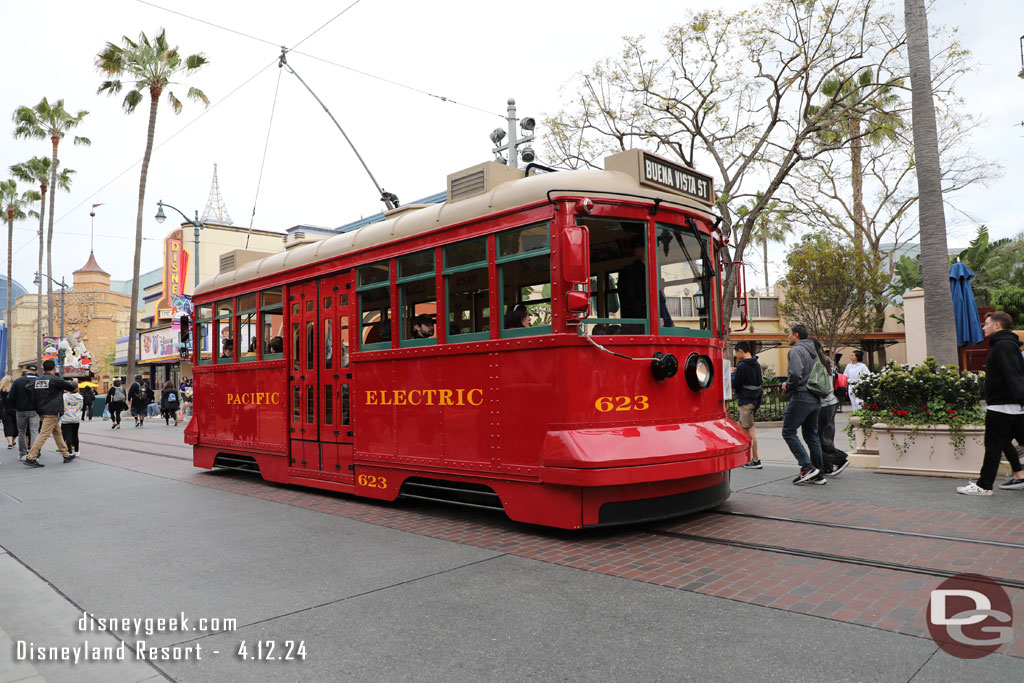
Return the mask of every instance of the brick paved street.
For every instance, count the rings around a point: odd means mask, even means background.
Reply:
[[[730,604],[746,610],[729,628],[735,634],[739,624],[755,628],[756,649],[783,655],[790,648],[787,628],[805,629],[808,625],[773,627],[775,620],[817,620],[821,626],[806,631],[811,642],[824,637],[823,624],[851,630],[840,636],[851,650],[844,674],[808,673],[808,679],[938,680],[954,672],[983,672],[991,680],[1020,680],[1011,674],[1024,658],[1024,640],[1018,627],[1014,641],[998,653],[978,662],[962,662],[940,652],[928,636],[925,615],[929,594],[943,579],[926,573],[852,565],[842,559],[877,560],[919,568],[978,573],[1013,580],[1024,577],[1024,538],[1024,492],[1006,491],[984,501],[954,495],[951,480],[883,475],[851,470],[825,487],[793,487],[789,482],[793,468],[765,436],[772,451],[766,470],[734,472],[733,495],[723,511],[1005,543],[1010,546],[987,545],[727,515],[709,514],[653,525],[585,532],[563,532],[520,525],[491,513],[419,503],[379,503],[321,491],[268,484],[249,474],[193,469],[189,449],[181,443],[181,429],[154,423],[136,431],[130,424],[117,432],[96,421],[83,425],[83,461],[65,466],[44,452],[43,461],[54,465],[38,472],[5,467],[0,472],[0,492],[17,498],[20,486],[37,485],[56,475],[63,481],[89,471],[85,495],[95,493],[105,477],[128,482],[167,481],[177,485],[211,491],[217,501],[208,514],[193,504],[194,519],[208,519],[208,535],[217,534],[218,512],[231,507],[234,493],[259,505],[251,528],[276,528],[283,518],[275,505],[429,539],[481,554],[476,561],[512,558],[581,574],[572,583],[589,574],[627,583],[611,584],[610,595],[622,596],[630,583],[649,586],[660,596],[645,617],[661,622],[673,612],[662,612],[681,595],[704,596],[719,605],[693,623],[708,632],[723,628],[714,615]],[[231,676],[219,661],[216,668],[175,664],[160,671],[180,680],[209,680],[210,671]],[[704,653],[693,666],[718,681],[713,663],[720,657],[735,658],[736,651],[706,652],[710,643],[696,638],[693,651]],[[679,534],[831,555],[831,560],[680,538]],[[767,671],[752,657],[750,670],[773,680],[791,680],[785,657]],[[135,507],[109,510],[112,519],[130,513],[131,528],[153,515],[140,500]],[[325,536],[317,543],[352,545],[367,527],[357,525],[340,537]],[[577,679],[554,660],[537,666],[543,677]],[[1024,596],[1019,588],[1007,589],[1016,612],[1024,615]],[[273,545],[260,545],[256,555],[284,562]],[[118,601],[131,611],[153,603],[151,598]],[[896,668],[886,668],[898,649],[899,657],[921,652]],[[876,659],[863,651],[863,643],[878,638]],[[262,585],[260,565],[251,565],[243,571]],[[618,680],[610,668],[593,671],[597,679]],[[570,616],[570,624],[585,638],[589,627]],[[651,677],[678,680],[663,668],[654,668]],[[152,523],[175,526],[176,511]],[[868,673],[883,662],[882,677]],[[48,572],[32,563],[31,568],[45,578]],[[13,552],[5,532],[1,545]],[[676,655],[664,651],[662,665]],[[49,552],[70,561],[59,548]],[[0,623],[13,640],[11,624]],[[189,587],[189,574],[176,577]],[[432,642],[419,632],[417,642]]]

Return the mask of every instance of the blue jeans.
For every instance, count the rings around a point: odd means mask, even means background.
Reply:
[[[806,469],[813,466],[823,471],[822,451],[818,431],[818,420],[820,408],[820,400],[808,391],[802,391],[794,394],[787,405],[784,414],[782,436],[802,469]],[[796,432],[799,426],[810,451],[810,458]]]

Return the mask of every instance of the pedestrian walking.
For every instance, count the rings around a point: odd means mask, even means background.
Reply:
[[[822,473],[822,455],[818,429],[818,420],[820,409],[820,398],[808,388],[818,359],[814,344],[809,338],[809,332],[805,325],[797,324],[791,327],[788,340],[792,347],[788,354],[788,377],[782,388],[791,396],[784,412],[782,435],[800,467],[800,472],[793,480],[794,484],[823,484],[828,483]],[[807,444],[806,450],[797,433],[799,427]]]
[[[83,411],[82,420],[92,420],[92,409],[96,394],[92,388],[88,386],[80,387],[79,393],[81,394],[83,401]]]
[[[135,419],[135,426],[140,427],[144,426],[144,421],[147,414],[148,406],[153,400],[153,391],[144,380],[142,374],[137,374],[134,382],[129,389],[128,394],[128,399],[131,410],[131,414]]]
[[[822,473],[826,476],[839,476],[849,465],[848,454],[836,447],[834,443],[835,433],[835,416],[840,404],[834,390],[834,381],[835,373],[829,353],[823,351],[821,344],[816,338],[812,338],[819,360],[825,367],[828,372],[830,390],[821,400],[821,406],[818,419],[818,432],[822,453]]]
[[[127,395],[120,379],[116,379],[107,394],[106,403],[112,422],[111,429],[120,429],[121,419],[121,413],[127,409],[126,398]]]
[[[871,373],[868,367],[863,362],[863,351],[859,350],[853,351],[854,362],[847,365],[843,373],[847,378],[847,387],[848,395],[851,405],[851,411],[859,409],[862,405],[862,401],[856,396],[855,389],[856,383]]]
[[[169,426],[172,420],[175,427],[178,424],[177,415],[180,405],[180,392],[169,379],[164,386],[161,395],[161,412],[165,420],[165,424]]]
[[[82,420],[84,405],[84,398],[79,391],[77,382],[72,382],[74,388],[67,390],[63,397],[63,413],[60,417],[60,426],[62,435],[70,453],[74,456],[79,455],[79,427]]]
[[[184,415],[190,417],[192,416],[193,403],[193,383],[191,378],[183,380],[179,388],[181,392],[181,398],[184,402]],[[283,343],[281,347],[283,353]],[[273,338],[270,343],[273,343]]]
[[[20,378],[14,381],[10,393],[15,408],[18,433],[19,459],[24,458],[28,453],[32,444],[39,433],[40,425],[40,419],[32,402],[31,387],[37,378],[37,366],[33,364],[27,364]]]
[[[1024,361],[1021,352],[1021,341],[1010,329],[1013,323],[1011,316],[1001,310],[986,315],[983,332],[989,340],[990,348],[985,365],[985,399],[986,403],[983,464],[977,481],[957,488],[959,494],[991,496],[1001,457],[1005,455],[1014,473],[1011,479],[999,486],[1003,489],[1024,489],[1024,475],[1019,454],[1011,441],[1024,442]]]
[[[742,467],[750,469],[762,469],[763,466],[758,455],[758,447],[755,429],[755,416],[763,398],[763,381],[761,367],[756,356],[752,354],[749,342],[741,341],[734,346],[734,353],[738,361],[733,370],[732,385],[738,405],[740,426],[747,432],[751,439],[751,460]]]
[[[8,374],[3,377],[0,381],[0,416],[2,416],[4,435],[7,441],[7,450],[13,449],[18,435],[16,411],[13,401],[10,397],[9,393],[14,381],[12,377]]]
[[[56,443],[58,451],[63,457],[63,463],[70,463],[76,456],[69,452],[59,427],[59,420],[64,408],[63,398],[65,390],[74,389],[75,385],[61,378],[54,372],[55,362],[49,359],[43,362],[43,374],[37,377],[32,385],[31,394],[33,404],[37,413],[41,419],[39,433],[24,461],[25,465],[31,467],[44,467],[43,463],[38,462],[41,449],[52,434]]]

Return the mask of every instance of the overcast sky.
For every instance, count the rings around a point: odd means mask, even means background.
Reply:
[[[207,92],[211,108],[184,99],[187,86],[173,89],[186,106],[179,116],[161,103],[145,203],[143,271],[160,266],[162,239],[176,219],[159,226],[152,217],[160,198],[191,215],[206,206],[214,163],[218,164],[221,192],[235,225],[282,231],[296,223],[334,227],[380,210],[374,187],[340,134],[295,77],[277,68],[278,45],[293,46],[353,2],[349,0],[295,0],[274,4],[221,0],[109,0],[101,5],[77,0],[0,0],[1,52],[5,68],[0,96],[0,119],[7,121],[17,106],[64,98],[68,109],[91,111],[76,133],[92,139],[91,148],[61,143],[62,164],[77,171],[72,192],[57,194],[53,276],[70,276],[88,258],[91,203],[102,203],[95,220],[97,259],[117,279],[130,279],[140,164],[145,142],[148,101],[129,117],[121,109],[121,98],[96,95],[101,78],[93,63],[106,41],[166,28],[169,41],[185,54],[202,51],[211,62],[187,81]],[[494,3],[477,0],[362,0],[296,49],[350,69],[292,53],[288,61],[334,113],[382,186],[407,202],[443,190],[449,173],[492,158],[488,133],[502,122],[508,96],[516,97],[520,115],[553,115],[571,96],[564,85],[596,60],[617,53],[622,34],[656,36],[702,1],[656,0],[557,0],[553,2]],[[1024,230],[1019,208],[1024,132],[1024,81],[1016,77],[1021,68],[1020,35],[1024,33],[1024,4],[1019,0],[937,0],[929,21],[959,27],[961,40],[973,53],[979,71],[961,82],[972,111],[989,119],[973,140],[976,152],[1005,166],[1004,176],[989,187],[970,189],[954,200],[971,218],[948,212],[952,244],[966,244],[977,222],[987,223],[996,238]],[[30,289],[37,256],[35,226],[27,221],[16,225],[14,278]],[[13,140],[0,130],[0,167],[49,153],[49,142]],[[267,44],[163,10],[156,5],[265,40]],[[738,8],[750,2],[719,0],[708,7]],[[257,199],[258,179],[268,138],[270,143]],[[279,87],[272,127],[270,110]]]

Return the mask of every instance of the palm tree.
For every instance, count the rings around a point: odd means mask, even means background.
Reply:
[[[820,132],[819,137],[823,143],[833,145],[849,142],[851,169],[852,210],[854,225],[854,244],[863,249],[865,228],[864,221],[865,211],[863,197],[863,148],[865,144],[876,144],[887,138],[893,138],[905,123],[897,111],[902,101],[894,90],[901,83],[896,79],[884,85],[876,84],[872,68],[866,68],[854,77],[839,77],[826,80],[821,89],[821,94],[829,101],[837,100],[846,108],[844,114],[831,128]],[[821,108],[812,106],[809,110],[812,115]]]
[[[18,179],[24,182],[36,183],[40,186],[39,239],[39,253],[38,272],[42,272],[43,252],[43,229],[46,210],[45,201],[50,179],[50,159],[45,157],[34,157],[28,161],[10,167],[12,174]],[[37,286],[37,312],[36,359],[37,367],[42,361],[42,278],[39,276]]]
[[[5,317],[7,328],[7,353],[6,366],[9,374],[13,365],[12,328],[12,273],[13,251],[13,232],[15,220],[22,220],[29,216],[37,216],[38,212],[25,209],[33,203],[41,200],[41,196],[33,190],[27,190],[18,195],[17,181],[13,178],[0,182],[0,210],[6,214],[8,225],[8,246],[6,296],[7,304]]]
[[[765,285],[765,295],[770,296],[770,284],[768,268],[768,251],[769,243],[783,243],[787,236],[793,234],[794,230],[788,219],[789,212],[776,201],[772,200],[764,207],[751,235],[753,239],[760,241],[762,245]],[[740,206],[737,210],[737,215],[744,216],[754,207],[762,202],[763,194],[759,192],[749,205]]]
[[[13,120],[15,124],[14,138],[27,138],[50,139],[52,147],[50,187],[58,188],[57,175],[59,165],[58,156],[58,145],[68,132],[77,127],[88,112],[82,109],[73,115],[65,109],[63,98],[51,105],[45,97],[34,107],[23,106],[14,111]],[[47,306],[48,334],[53,337],[52,242],[54,219],[55,192],[51,192],[49,203],[49,218],[46,244],[47,276]],[[91,141],[87,138],[76,136],[72,139],[76,145],[90,145]]]
[[[921,257],[924,285],[926,352],[942,364],[957,364],[958,357],[955,342],[955,325],[948,276],[949,269],[937,134],[937,128],[931,79],[927,19],[924,0],[904,0],[905,18],[912,97],[912,122],[916,170],[919,192],[919,214]]]
[[[200,52],[182,60],[177,48],[168,47],[164,29],[160,29],[159,34],[152,41],[141,31],[138,43],[123,35],[120,46],[109,42],[97,56],[96,63],[97,69],[109,78],[99,86],[98,93],[118,94],[127,82],[129,89],[123,101],[123,109],[130,115],[143,100],[142,90],[147,89],[151,98],[147,138],[140,176],[131,300],[132,312],[129,323],[128,358],[128,376],[133,377],[135,370],[137,323],[136,305],[138,301],[144,201],[148,169],[153,146],[156,120],[160,95],[166,90],[169,103],[176,114],[182,110],[182,103],[168,87],[177,83],[171,79],[183,72],[189,76],[208,62]],[[196,87],[189,87],[186,97],[210,105],[207,96]]]

